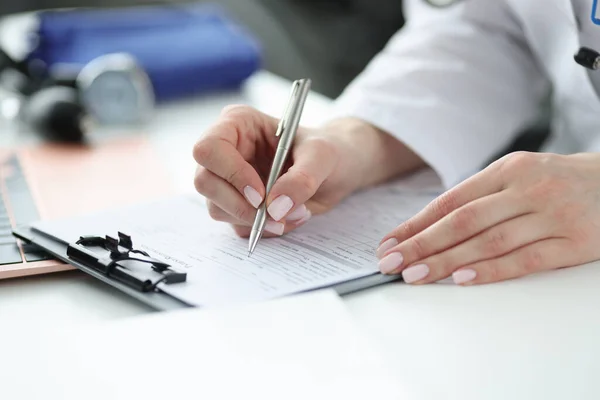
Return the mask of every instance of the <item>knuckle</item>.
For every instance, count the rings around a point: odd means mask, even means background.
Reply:
[[[453,211],[458,207],[458,200],[457,196],[454,191],[449,191],[439,196],[431,205],[433,209],[435,214],[441,216],[445,216],[449,214]]]
[[[487,265],[486,272],[486,277],[488,282],[496,282],[501,280],[501,272],[498,264],[496,263],[490,263]]]
[[[408,248],[410,248],[413,256],[415,260],[421,260],[425,258],[428,254],[426,245],[422,237],[417,236],[412,238],[408,244]]]
[[[474,207],[470,206],[466,206],[456,211],[452,216],[451,221],[451,225],[454,231],[459,232],[467,232],[471,230],[476,222],[478,217],[478,214]]]
[[[259,113],[256,109],[246,105],[233,105],[224,108],[221,114],[221,124],[223,124],[223,129],[232,132],[248,132],[248,129],[251,124],[251,121],[255,121]]]
[[[507,155],[505,163],[508,166],[512,166],[513,168],[518,167],[526,167],[531,165],[534,159],[535,154],[530,152],[524,151],[517,151]]]
[[[424,261],[424,264],[431,266],[431,271],[430,275],[432,280],[437,280],[442,279],[450,275],[453,270],[458,266],[451,256],[448,253],[443,255],[438,255],[433,257],[429,260]]]
[[[531,250],[525,251],[521,263],[523,271],[527,274],[529,274],[540,270],[543,266],[544,259],[540,251],[532,249]]]
[[[564,159],[564,156],[559,154],[551,153],[533,153],[538,164],[540,165],[547,166],[559,163]]]
[[[235,169],[229,173],[227,175],[225,178],[227,182],[234,184],[237,180],[238,181],[243,172],[242,168],[237,168]]]
[[[301,189],[304,193],[308,193],[310,195],[314,194],[318,189],[318,183],[316,178],[312,175],[302,170],[296,170],[296,177],[297,175],[296,183]]]
[[[504,157],[500,167],[500,169],[504,174],[509,175],[513,175],[524,171],[531,168],[535,164],[536,160],[536,156],[534,153],[523,151],[519,151],[509,154]]]
[[[399,240],[397,241],[401,241],[407,238],[411,237],[417,233],[416,225],[415,223],[411,218],[400,225],[394,233],[394,236]]]
[[[484,240],[483,247],[483,251],[484,255],[489,256],[495,256],[501,254],[505,252],[508,246],[508,239],[505,232],[501,230],[495,230],[487,234]]]
[[[199,165],[205,165],[211,161],[214,157],[214,147],[211,141],[207,139],[201,139],[195,144],[193,152],[194,158]]]
[[[241,221],[250,221],[252,214],[250,211],[249,207],[241,206],[237,207],[236,207],[233,213],[234,217]]]

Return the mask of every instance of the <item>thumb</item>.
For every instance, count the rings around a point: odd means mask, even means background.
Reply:
[[[337,152],[332,142],[320,137],[311,137],[306,139],[299,141],[293,150],[294,163],[277,181],[270,192],[267,201],[267,210],[272,219],[277,221],[281,220],[312,197],[334,170],[338,160]]]

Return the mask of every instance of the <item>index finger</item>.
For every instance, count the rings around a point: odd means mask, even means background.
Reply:
[[[498,192],[504,188],[501,179],[495,174],[496,166],[491,166],[486,169],[472,176],[441,195],[431,202],[422,210],[414,216],[400,225],[381,240],[377,256],[381,255],[390,248],[408,239],[421,232],[447,215],[467,204],[475,200]]]
[[[241,155],[238,150],[227,141],[216,138],[207,137],[197,143],[194,149],[194,157],[200,165],[229,183],[248,199],[248,201],[255,207],[259,206],[265,194],[265,189],[262,181],[258,173]]]
[[[226,181],[238,190],[248,201],[255,208],[261,204],[265,195],[264,185],[258,173],[248,161],[255,156],[257,142],[266,130],[276,127],[275,119],[248,107],[240,106],[234,106],[224,110],[218,122],[206,131],[202,138],[194,146],[193,155],[195,160],[203,167]]]

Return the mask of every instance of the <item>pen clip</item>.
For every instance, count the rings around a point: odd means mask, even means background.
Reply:
[[[284,130],[286,129],[288,120],[297,96],[298,91],[300,87],[300,81],[296,80],[293,84],[290,97],[282,117],[279,122],[275,136],[277,137],[281,136]]]

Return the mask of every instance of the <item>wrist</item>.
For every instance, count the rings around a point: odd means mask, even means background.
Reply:
[[[340,161],[344,169],[357,178],[357,190],[384,182],[421,167],[425,165],[421,158],[413,152],[399,140],[386,132],[362,120],[354,118],[344,118],[331,121],[323,126],[323,133],[332,139],[340,145]]]

